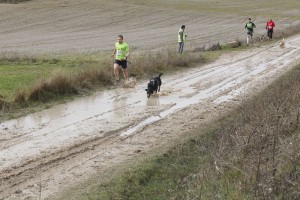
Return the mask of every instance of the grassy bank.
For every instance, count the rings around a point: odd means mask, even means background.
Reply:
[[[89,94],[91,91],[112,88],[114,79],[112,66],[113,62],[112,58],[108,55],[102,54],[94,54],[66,55],[52,58],[40,56],[41,57],[21,56],[14,53],[5,53],[0,56],[0,89],[1,93],[0,104],[1,116],[7,115],[7,113],[11,113],[17,109],[21,109],[38,105],[44,105],[49,106],[46,103],[58,101],[65,99],[70,99],[77,95]],[[220,54],[216,52],[192,52],[183,54],[178,56],[176,52],[166,51],[160,51],[156,52],[146,52],[133,54],[128,69],[130,77],[136,77],[137,79],[146,78],[145,74],[155,75],[160,72],[170,72],[177,69],[205,63],[216,58]]]
[[[236,111],[214,123],[206,129],[202,128],[194,132],[192,137],[180,141],[167,151],[162,154],[141,163],[125,171],[123,175],[119,176],[108,183],[98,185],[87,193],[77,197],[77,199],[206,199],[300,199],[300,193],[300,167],[300,143],[300,64],[285,75],[252,100],[248,101]]]

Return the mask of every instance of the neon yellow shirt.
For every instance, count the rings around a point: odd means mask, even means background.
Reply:
[[[119,60],[125,60],[126,54],[129,52],[129,48],[128,44],[124,42],[120,44],[121,43],[117,42],[115,43],[116,53],[116,59]]]
[[[180,29],[178,33],[178,42],[185,42],[186,40],[186,36],[184,34],[184,30],[182,29]],[[182,37],[181,39],[181,35],[182,33]]]

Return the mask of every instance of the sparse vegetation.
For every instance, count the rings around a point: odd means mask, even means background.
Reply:
[[[201,129],[195,132],[192,137],[180,142],[166,152],[152,160],[146,161],[126,172],[121,176],[109,183],[97,186],[93,193],[84,194],[80,199],[150,199],[198,199],[300,199],[300,193],[300,167],[299,145],[300,137],[300,66],[297,66],[264,91],[254,99],[244,103],[241,108],[215,123],[206,130]]]
[[[112,62],[110,58],[99,60],[96,55],[82,55],[75,58],[53,58],[49,59],[24,56],[19,56],[13,53],[6,53],[0,58],[0,62],[2,66],[1,71],[1,84],[4,101],[16,103],[20,105],[27,105],[32,101],[39,101],[46,102],[64,96],[73,95],[95,87],[100,85],[105,87],[111,84],[113,80],[112,69]],[[145,53],[134,56],[130,63],[129,71],[130,75],[141,78],[146,74],[154,74],[163,71],[172,70],[179,67],[188,67],[197,64],[205,63],[205,59],[200,53],[189,53],[179,56],[174,52],[166,50],[153,53]],[[13,95],[10,91],[16,91]]]

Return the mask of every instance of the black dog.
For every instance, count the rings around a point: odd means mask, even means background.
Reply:
[[[147,89],[145,89],[147,93],[147,97],[149,98],[151,94],[153,94],[155,90],[156,93],[160,91],[160,87],[162,83],[160,76],[164,73],[160,73],[159,76],[150,78],[149,81],[149,83],[147,85]]]

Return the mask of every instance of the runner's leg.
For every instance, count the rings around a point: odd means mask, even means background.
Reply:
[[[179,46],[178,53],[181,54],[183,50],[183,45],[182,47],[183,43],[184,42],[179,42]]]
[[[128,80],[128,73],[126,68],[124,69],[123,67],[122,69],[125,80]]]
[[[118,68],[119,70],[119,65],[116,63],[114,63],[114,70],[115,80],[119,80],[119,71]]]
[[[184,46],[184,42],[182,42],[181,47],[182,45],[181,50],[181,55],[183,52]]]
[[[247,44],[248,46],[249,43],[249,39],[250,35],[248,33],[247,36],[247,40],[246,38]]]

